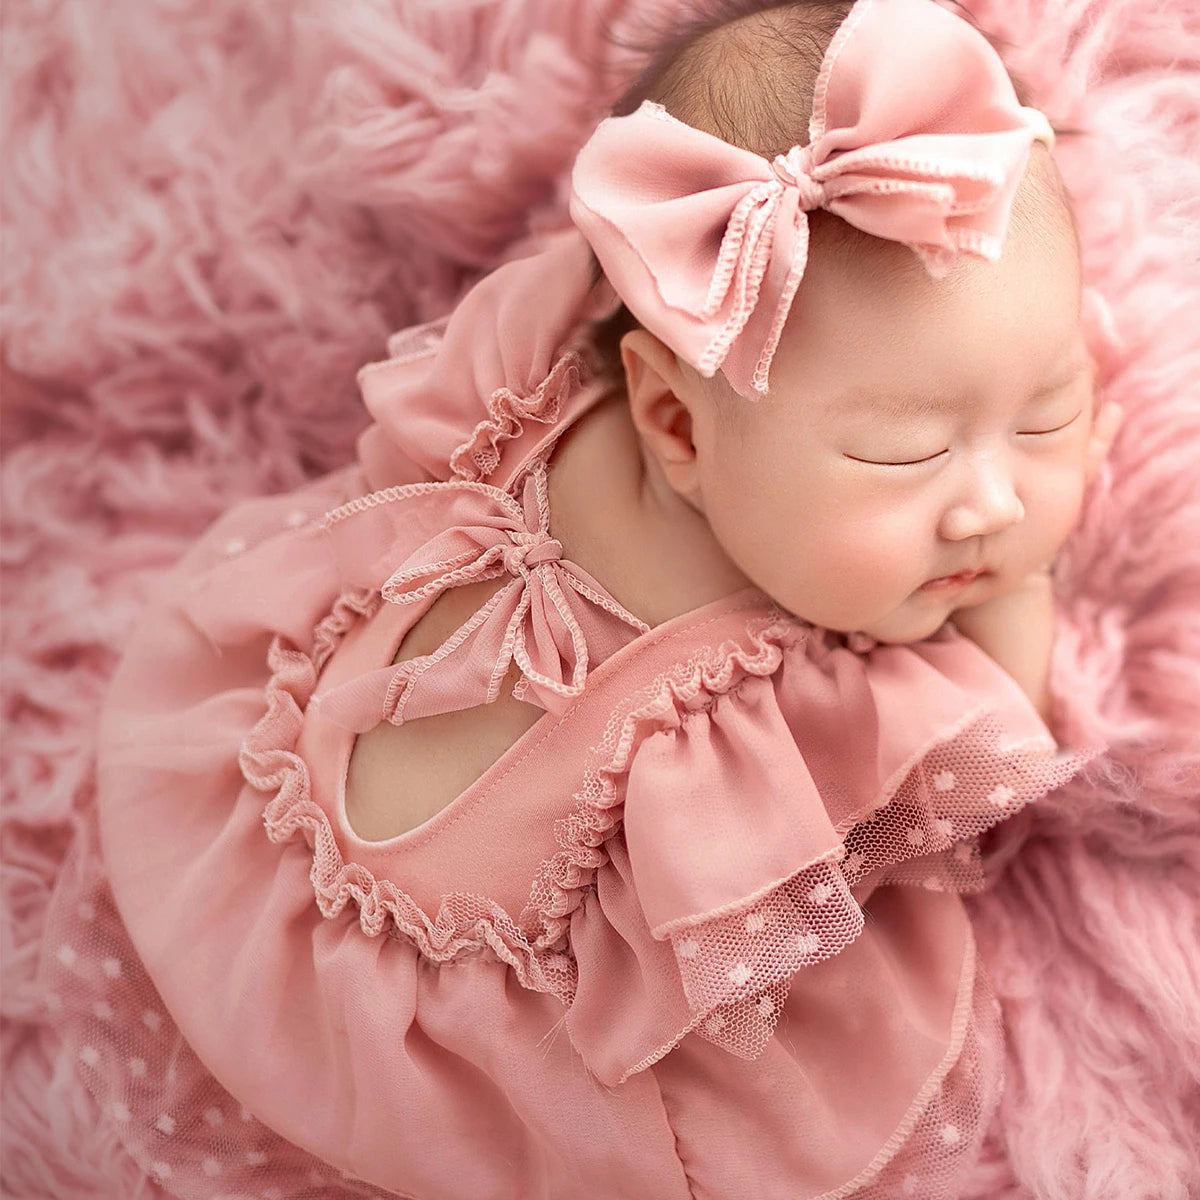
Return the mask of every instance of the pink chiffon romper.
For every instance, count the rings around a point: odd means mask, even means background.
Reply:
[[[1063,752],[1012,679],[949,626],[924,643],[893,647],[809,626],[751,587],[650,628],[564,553],[547,505],[546,464],[558,437],[610,390],[589,337],[617,302],[576,230],[486,276],[446,320],[393,336],[387,358],[358,376],[372,422],[352,464],[290,494],[242,501],[216,522],[171,571],[136,625],[100,713],[95,804],[54,894],[40,965],[46,1003],[80,1079],[135,1160],[167,1193],[191,1200],[405,1196],[417,1200],[802,1200],[820,1197],[952,1197],[975,1157],[1002,1088],[1003,1034],[960,894],[986,887],[978,837],[1071,777],[1086,756]],[[359,731],[493,700],[515,662],[518,697],[545,710],[535,723],[447,808],[400,837],[366,842],[349,828],[343,802],[348,760]],[[508,582],[433,653],[393,664],[404,634],[446,589],[489,577]]]

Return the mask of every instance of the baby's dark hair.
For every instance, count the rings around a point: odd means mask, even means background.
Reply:
[[[826,49],[853,5],[849,0],[697,0],[682,19],[677,17],[667,26],[646,26],[646,36],[618,44],[647,57],[644,68],[610,108],[613,116],[629,115],[647,99],[661,104],[677,119],[770,160],[807,141],[814,87]],[[811,247],[850,257],[877,240],[819,208],[808,214]],[[623,304],[611,317],[595,326],[594,343],[604,370],[616,379],[623,377],[618,344],[625,333],[639,326],[635,317]],[[1070,205],[1057,177],[1037,184],[1055,193],[1070,215]],[[1029,104],[1027,84],[1010,69],[1009,75],[1020,103]],[[593,282],[601,280],[603,271],[593,254]],[[999,53],[1004,43],[981,30]],[[1013,220],[1029,220],[1014,206]],[[1054,128],[1057,136],[1075,131]]]

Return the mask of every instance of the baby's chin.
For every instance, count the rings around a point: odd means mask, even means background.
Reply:
[[[863,634],[881,644],[910,644],[924,640],[938,631],[949,616],[950,606],[942,604],[934,604],[913,606],[904,605],[879,618],[851,617],[826,612],[819,614],[799,610],[777,599],[776,602],[799,618],[819,627],[843,634]]]
[[[933,635],[945,622],[949,614],[948,610],[938,606],[931,606],[922,610],[899,609],[879,620],[859,626],[857,630],[882,644],[900,645],[916,643]]]

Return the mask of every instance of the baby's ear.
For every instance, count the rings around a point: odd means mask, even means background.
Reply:
[[[1085,457],[1085,482],[1090,485],[1099,473],[1123,420],[1124,412],[1115,402],[1109,401],[1104,403],[1094,421]]]
[[[1104,387],[1125,356],[1127,348],[1118,328],[1111,308],[1101,293],[1093,286],[1083,285],[1081,293],[1081,318],[1088,350],[1095,366],[1095,378],[1098,386]]]
[[[1083,285],[1081,295],[1081,316],[1088,352],[1093,364],[1093,387],[1102,390],[1112,376],[1125,352],[1125,344],[1117,328],[1113,312],[1102,294],[1093,286]],[[1095,416],[1085,462],[1085,482],[1090,485],[1098,475],[1122,422],[1123,410],[1113,402],[1105,402]]]
[[[692,411],[682,397],[686,392],[685,380],[674,352],[647,330],[639,328],[625,334],[620,341],[620,352],[625,375],[631,417],[647,451],[654,458],[672,490],[691,501],[698,489],[697,455],[693,439]]]

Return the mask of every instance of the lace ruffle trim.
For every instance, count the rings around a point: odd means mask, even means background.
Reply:
[[[476,425],[471,435],[451,453],[449,465],[454,475],[467,480],[483,480],[490,476],[500,462],[499,443],[517,438],[523,433],[526,420],[550,425],[557,420],[565,401],[581,384],[587,373],[586,361],[577,350],[567,350],[559,359],[531,396],[521,397],[505,386],[494,390],[486,401],[488,416]]]
[[[553,827],[562,850],[543,864],[519,919],[485,896],[458,893],[445,895],[434,920],[393,882],[343,858],[327,815],[312,798],[307,765],[294,749],[321,667],[353,623],[372,614],[381,602],[378,592],[359,588],[342,596],[315,629],[311,656],[274,638],[268,653],[267,711],[245,738],[239,760],[244,777],[262,792],[275,792],[262,814],[267,836],[279,844],[301,834],[314,854],[310,877],[321,914],[332,919],[353,901],[364,934],[408,937],[426,958],[440,963],[487,946],[514,970],[523,987],[573,1002],[578,974],[568,941],[570,918],[609,856],[604,846],[622,827],[625,782],[635,748],[645,737],[706,709],[753,678],[769,677],[792,648],[821,656],[811,628],[780,614],[748,623],[749,647],[729,641],[702,649],[635,694],[612,715],[577,794],[577,808]],[[847,828],[836,852],[723,912],[705,914],[683,927],[653,933],[670,938],[693,1016],[675,1038],[626,1072],[626,1077],[658,1060],[692,1029],[745,1058],[755,1057],[769,1039],[792,973],[840,952],[863,928],[864,914],[850,889],[874,872],[876,883],[911,883],[934,890],[972,891],[981,885],[977,835],[1069,778],[1080,766],[1079,757],[1054,759],[1046,742],[999,746],[1004,732],[992,718],[976,714],[955,730],[939,732],[879,808]],[[966,814],[956,797],[953,765],[982,758],[1004,764],[1005,779],[972,786],[987,802]]]
[[[598,804],[584,798],[572,815],[555,823],[556,838],[565,849],[543,865],[527,906],[518,920],[489,898],[459,893],[446,895],[434,920],[389,879],[377,879],[366,867],[344,859],[326,812],[312,799],[308,765],[294,750],[320,670],[354,623],[371,617],[383,602],[377,590],[361,588],[344,593],[314,629],[311,654],[288,644],[277,635],[268,649],[267,709],[243,741],[238,761],[244,778],[260,791],[274,794],[264,808],[263,821],[268,838],[279,845],[301,835],[314,855],[310,878],[319,909],[326,918],[336,918],[350,901],[358,907],[360,929],[368,936],[400,934],[412,940],[422,955],[439,963],[487,946],[514,969],[523,987],[556,995],[568,1006],[574,998],[577,970],[566,941],[567,916],[579,904],[584,889],[607,858],[600,846],[619,826],[619,813],[608,815],[618,798],[611,780],[626,767],[636,724],[652,710],[666,712],[681,687],[658,686],[655,700],[630,716],[615,759],[587,777],[607,780],[605,798]],[[691,673],[694,693],[726,691],[740,671],[770,673],[779,662],[780,647],[764,642],[758,653],[750,656],[728,644],[701,652],[680,670]]]
[[[1005,744],[1005,730],[991,713],[967,712],[957,727],[937,731],[886,784],[877,804],[839,827],[842,843],[823,858],[718,912],[708,913],[651,934],[671,941],[692,1019],[667,1043],[623,1073],[621,1081],[657,1061],[692,1030],[741,1057],[756,1058],[769,1040],[796,970],[834,956],[862,932],[866,916],[851,889],[873,874],[875,885],[903,882],[935,891],[972,892],[984,887],[977,836],[1069,779],[1092,754],[1056,756],[1054,744],[1042,736]],[[621,828],[628,771],[636,747],[649,736],[713,705],[718,697],[736,693],[748,680],[773,675],[787,652],[800,648],[818,662],[830,649],[820,632],[783,615],[764,618],[749,625],[750,648],[727,642],[704,651],[659,677],[613,715],[599,748],[600,763],[587,773],[576,812],[556,823],[555,834],[564,851],[544,864],[521,920],[541,920],[540,946],[565,943],[571,917],[608,855],[604,844]]]
[[[264,808],[263,821],[268,839],[280,845],[302,835],[313,854],[310,877],[319,909],[326,918],[336,918],[350,901],[357,905],[360,927],[367,936],[404,934],[428,960],[445,962],[467,951],[490,947],[499,959],[511,965],[524,987],[565,997],[574,994],[575,964],[563,953],[535,950],[525,933],[502,907],[485,897],[455,893],[444,898],[436,918],[431,920],[412,898],[387,879],[378,879],[360,864],[345,861],[326,813],[312,798],[308,765],[294,750],[302,728],[304,708],[315,689],[322,666],[355,622],[371,617],[383,602],[378,590],[359,588],[343,594],[314,630],[311,655],[287,644],[277,635],[268,649],[267,662],[272,673],[266,685],[267,709],[243,741],[238,762],[245,780],[264,793],[275,793]]]
[[[622,823],[624,781],[635,746],[656,730],[679,721],[665,721],[666,714],[706,708],[749,675],[768,676],[776,670],[786,648],[805,638],[808,629],[788,620],[773,616],[750,622],[751,649],[745,649],[732,642],[704,648],[636,693],[610,720],[595,753],[601,761],[587,770],[574,812],[555,823],[555,838],[564,849],[543,865],[523,918],[539,916],[545,925],[539,943],[552,944],[566,936],[570,918],[599,867],[609,860],[602,846]]]

